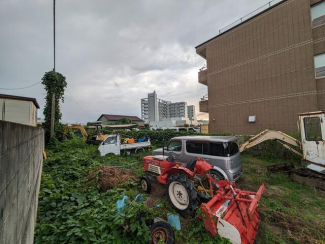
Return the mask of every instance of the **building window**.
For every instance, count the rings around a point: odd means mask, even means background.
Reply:
[[[304,118],[305,136],[307,141],[321,141],[322,139],[322,134],[321,129],[320,118],[316,117],[306,117],[308,118]]]
[[[319,26],[320,25],[325,24],[325,1],[322,2],[314,5],[311,8],[312,26],[315,27]]]
[[[325,53],[317,55],[316,55],[314,59],[315,59],[315,72],[316,78],[325,77]]]

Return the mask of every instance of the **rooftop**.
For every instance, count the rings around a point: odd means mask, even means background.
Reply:
[[[182,139],[189,140],[194,140],[209,141],[220,142],[224,142],[235,141],[236,139],[236,137],[234,136],[178,136],[180,137],[175,137],[172,139],[177,139],[184,140]]]
[[[25,101],[29,101],[33,102],[35,106],[39,109],[40,107],[36,99],[36,98],[25,97],[19,96],[8,95],[4,94],[0,94],[0,100],[1,98],[4,99],[18,100]]]
[[[283,2],[288,1],[286,0],[273,0],[271,1],[257,9],[241,18],[223,28],[219,30],[219,34],[210,39],[202,43],[195,47],[196,48],[197,48],[220,36],[224,34],[242,24],[248,21],[265,12],[282,3]]]
[[[107,118],[108,120],[113,121],[117,121],[123,118],[125,118],[129,119],[133,121],[143,122],[144,121],[139,118],[140,117],[135,116],[121,115],[102,114],[99,118],[98,120],[103,116]]]

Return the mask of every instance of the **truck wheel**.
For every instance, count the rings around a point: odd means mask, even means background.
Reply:
[[[188,214],[192,214],[198,205],[199,203],[197,195],[197,191],[193,183],[189,181],[185,175],[181,174],[174,174],[167,180],[166,189],[169,201],[176,210],[178,212],[183,216],[187,216]]]
[[[146,151],[142,148],[138,148],[136,149],[135,150],[136,155],[137,154],[145,152]]]
[[[140,180],[140,184],[141,188],[144,192],[149,193],[151,192],[151,182],[149,178],[150,177],[145,176],[143,177],[141,177]]]
[[[149,244],[156,244],[160,243],[173,244],[175,239],[173,230],[172,226],[168,223],[164,221],[158,221],[151,226],[150,231],[150,239]]]

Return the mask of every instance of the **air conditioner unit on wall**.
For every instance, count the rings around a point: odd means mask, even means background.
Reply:
[[[248,122],[252,123],[256,122],[256,116],[254,115],[248,117]]]

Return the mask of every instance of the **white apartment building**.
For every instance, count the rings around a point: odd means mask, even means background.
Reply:
[[[171,103],[169,107],[170,118],[183,117],[188,118],[187,113],[187,103],[185,102],[177,102],[175,103]]]
[[[195,109],[194,105],[187,106],[187,102],[177,102],[173,103],[169,101],[162,100],[157,97],[157,93],[154,91],[153,93],[149,93],[147,98],[141,99],[141,117],[144,121],[148,123],[156,121],[161,121],[167,118],[184,118],[194,120],[195,116]],[[187,111],[191,111],[191,118],[190,118]]]
[[[187,108],[188,117],[190,120],[194,120],[195,116],[195,106],[193,105],[188,105]]]

